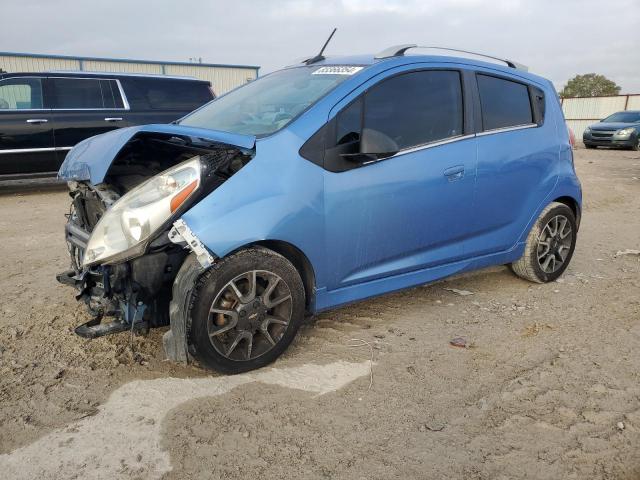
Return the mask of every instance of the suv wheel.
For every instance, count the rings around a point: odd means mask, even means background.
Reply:
[[[305,306],[305,294],[301,277],[293,265],[282,256],[270,250],[259,248],[253,248],[240,251],[219,261],[200,277],[193,291],[189,316],[190,322],[189,342],[197,359],[210,368],[228,374],[235,374],[262,367],[274,361],[291,343],[304,318]]]
[[[567,205],[557,202],[553,202],[544,209],[528,235],[523,256],[511,265],[513,272],[520,277],[533,282],[541,283],[550,282],[558,278],[566,269],[572,257],[575,247],[577,235],[577,227],[574,213]]]

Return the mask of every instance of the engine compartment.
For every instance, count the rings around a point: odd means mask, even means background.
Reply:
[[[72,201],[65,230],[72,269],[58,275],[58,280],[62,283],[74,286],[79,292],[76,298],[86,304],[93,320],[77,328],[76,333],[87,338],[91,338],[130,329],[142,330],[169,324],[169,308],[173,281],[189,250],[187,244],[177,244],[170,240],[168,234],[174,221],[186,210],[217,188],[253,158],[253,152],[223,143],[187,136],[148,132],[140,132],[124,145],[109,167],[103,183],[94,185],[87,181],[68,181]],[[202,187],[189,203],[175,213],[166,226],[154,234],[143,255],[124,262],[110,265],[94,265],[88,268],[82,266],[83,254],[92,231],[106,211],[121,197],[148,179],[178,164],[197,156],[205,167],[203,171]],[[103,324],[102,320],[106,316],[114,317],[114,322]]]

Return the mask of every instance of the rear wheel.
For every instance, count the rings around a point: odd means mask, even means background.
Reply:
[[[262,367],[274,361],[290,344],[304,318],[305,298],[303,283],[295,267],[285,258],[270,250],[251,247],[221,260],[201,276],[194,290],[191,304],[189,341],[197,359],[210,368],[228,374],[240,373]]]
[[[511,265],[512,270],[520,277],[533,282],[541,283],[550,282],[558,278],[566,270],[574,252],[577,235],[577,227],[574,213],[567,205],[557,202],[553,202],[544,209],[528,235],[523,256]]]

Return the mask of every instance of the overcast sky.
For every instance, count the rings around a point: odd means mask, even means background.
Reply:
[[[446,0],[239,0],[229,1],[171,0],[95,0],[1,0],[0,50],[5,51],[180,61],[189,61],[189,57],[202,57],[203,62],[259,65],[263,74],[291,63],[296,59],[316,53],[334,26],[339,28],[326,53],[330,55],[375,52],[393,44],[412,43],[447,46],[475,50],[513,59],[530,67],[532,71],[553,80],[559,90],[574,74],[595,72],[605,75],[620,85],[623,93],[640,93],[640,0]]]

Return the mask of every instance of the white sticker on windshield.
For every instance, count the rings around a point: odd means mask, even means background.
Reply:
[[[364,68],[360,66],[326,66],[320,68],[312,73],[314,75],[318,74],[319,75],[323,74],[326,75],[352,75],[358,72]]]

